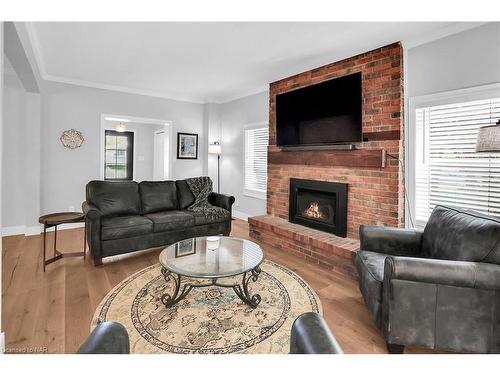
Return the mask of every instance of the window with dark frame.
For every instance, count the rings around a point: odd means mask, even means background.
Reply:
[[[133,156],[134,134],[133,132],[119,132],[112,130],[105,130],[105,153],[104,176],[104,180],[133,180]]]

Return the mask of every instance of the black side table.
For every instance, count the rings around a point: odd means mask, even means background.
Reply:
[[[44,215],[39,218],[39,223],[44,225],[43,240],[43,269],[44,273],[47,265],[65,257],[83,256],[84,261],[85,260],[86,246],[86,223],[84,227],[83,252],[60,253],[57,249],[57,226],[63,224],[85,222],[85,215],[80,212],[62,212],[60,213],[55,213]],[[53,257],[49,259],[46,259],[46,235],[47,229],[53,227],[54,227],[54,234]]]

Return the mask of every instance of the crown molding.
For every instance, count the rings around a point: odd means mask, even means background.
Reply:
[[[44,62],[43,54],[41,50],[41,45],[36,32],[35,27],[33,22],[25,22],[26,30],[36,63],[42,79],[48,81],[67,84],[86,87],[93,88],[139,95],[155,97],[198,104],[203,104],[207,102],[199,97],[184,96],[171,93],[161,92],[150,90],[146,90],[116,85],[112,85],[89,81],[48,74]]]
[[[160,98],[198,104],[206,104],[210,103],[223,104],[254,95],[265,92],[269,90],[269,84],[259,86],[253,89],[247,91],[243,91],[238,94],[211,98],[203,98],[191,96],[185,96],[172,93],[141,89],[116,85],[105,84],[101,83],[53,75],[47,73],[38,37],[33,22],[26,22],[26,29],[33,53],[41,78],[46,81],[73,85],[105,90]],[[404,49],[409,49],[424,44],[486,24],[489,22],[460,22],[438,30],[424,34],[419,37],[401,40]]]
[[[225,104],[239,99],[269,91],[269,84],[265,84],[250,90],[242,92],[233,96],[227,96],[222,98],[222,99],[210,101],[216,104]]]
[[[45,74],[41,76],[44,80],[54,82],[79,86],[92,88],[138,95],[154,97],[172,100],[192,103],[197,104],[203,104],[207,102],[196,97],[183,96],[150,90],[146,90],[114,85],[105,84],[83,80],[76,79]]]
[[[417,37],[401,40],[401,42],[404,48],[409,49],[444,38],[465,31],[487,24],[489,22],[458,22],[431,32],[425,33]]]
[[[36,65],[37,65],[38,71],[42,79],[46,73],[45,66],[43,60],[43,55],[40,48],[40,44],[33,22],[25,22],[25,27],[29,42],[31,46]]]

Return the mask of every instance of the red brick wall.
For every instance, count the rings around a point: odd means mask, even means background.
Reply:
[[[363,134],[374,140],[357,143],[357,148],[367,148],[384,149],[390,154],[397,156],[403,161],[403,69],[402,50],[400,42],[387,46],[272,83],[270,87],[269,140],[269,152],[280,151],[276,145],[275,112],[275,98],[277,94],[356,72],[362,72],[363,119],[362,117]],[[272,164],[268,166],[267,212],[272,215],[288,219],[289,181],[290,177],[348,183],[348,237],[358,237],[359,224],[382,224],[392,226],[402,226],[404,221],[403,176],[397,161],[389,158],[384,168],[368,168],[332,166],[317,166]]]

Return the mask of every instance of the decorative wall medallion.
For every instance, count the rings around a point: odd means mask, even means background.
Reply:
[[[70,129],[63,132],[60,138],[60,140],[64,147],[66,147],[70,149],[75,149],[81,146],[84,141],[84,138],[81,132],[74,129]]]

